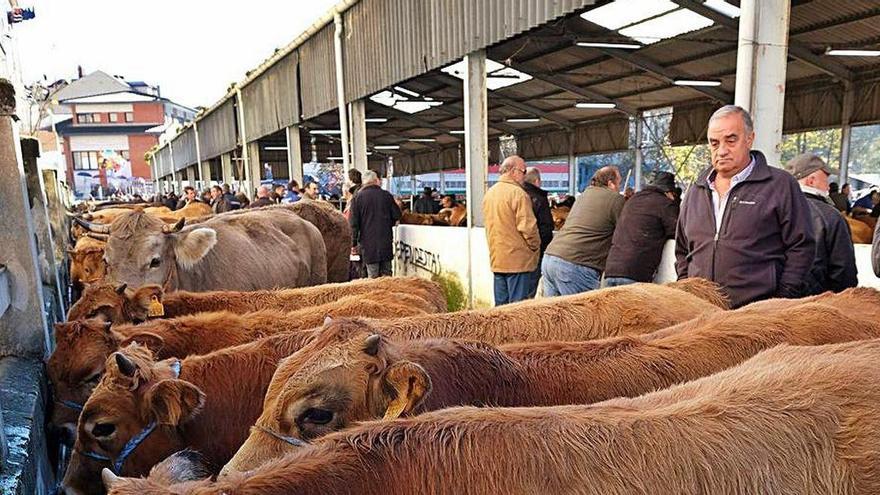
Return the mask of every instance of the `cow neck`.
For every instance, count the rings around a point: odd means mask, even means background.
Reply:
[[[164,292],[169,292],[177,289],[178,271],[178,266],[175,260],[169,270],[165,280],[162,286]],[[172,281],[174,281],[174,287],[172,287]]]
[[[155,430],[157,426],[156,420],[153,420],[138,433],[128,440],[118,455],[114,458],[92,451],[76,451],[80,454],[91,459],[109,463],[114,474],[121,476],[125,461]],[[174,379],[179,378],[181,369],[181,361],[175,360],[170,366],[174,374]]]

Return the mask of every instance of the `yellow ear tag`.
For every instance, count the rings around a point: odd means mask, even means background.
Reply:
[[[165,315],[164,307],[156,295],[152,296],[149,304],[148,313],[148,317],[160,317]]]

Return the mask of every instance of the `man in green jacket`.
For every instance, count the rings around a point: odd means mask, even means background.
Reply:
[[[522,158],[514,155],[504,160],[500,167],[500,180],[486,192],[482,205],[490,257],[490,263],[494,276],[494,294],[496,306],[526,299],[529,295],[532,277],[531,273],[537,267],[540,241],[536,220],[529,197],[522,186],[526,171],[526,166]]]
[[[591,180],[591,184],[576,201],[564,225],[547,248],[542,264],[545,296],[552,296],[576,294],[599,288],[601,277],[610,248],[617,221],[624,206],[624,197],[618,193],[622,179],[616,166],[607,166],[598,170]]]

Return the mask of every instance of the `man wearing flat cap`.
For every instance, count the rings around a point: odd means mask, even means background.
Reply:
[[[682,203],[676,235],[676,270],[679,278],[700,277],[717,282],[724,288],[734,308],[759,300],[775,297],[796,298],[804,294],[804,280],[812,266],[815,248],[809,207],[794,178],[785,171],[769,166],[765,157],[760,151],[751,149],[755,135],[752,120],[748,112],[741,107],[728,105],[719,109],[710,117],[707,132],[712,165],[704,170],[688,190]]]
[[[858,282],[854,251],[849,226],[829,198],[829,177],[838,173],[829,167],[820,157],[811,153],[804,153],[793,158],[787,165],[788,171],[794,176],[807,199],[810,209],[816,245],[815,258],[807,280],[807,289],[809,294],[817,294],[827,291],[839,292],[847,288],[856,286]]]
[[[652,282],[660,262],[665,242],[674,238],[679,209],[674,193],[676,185],[674,175],[668,172],[657,172],[650,184],[627,200],[619,218],[614,233],[605,271],[605,287],[611,287],[640,282]]]

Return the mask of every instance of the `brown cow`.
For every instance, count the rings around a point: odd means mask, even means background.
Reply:
[[[149,285],[133,290],[124,286],[116,286],[109,283],[95,284],[86,289],[80,299],[70,309],[67,316],[68,320],[94,317],[99,314],[115,324],[147,320],[153,295],[162,303],[164,311],[163,317],[167,318],[208,311],[227,311],[242,313],[264,309],[282,309],[288,311],[330,303],[342,297],[368,293],[375,290],[413,294],[430,303],[429,312],[446,312],[447,302],[441,287],[437,283],[418,277],[397,278],[383,277],[376,279],[361,279],[347,283],[322,285],[291,289],[252,291],[226,291],[198,292],[178,291],[166,293],[157,285]]]
[[[844,217],[850,229],[851,234],[851,238],[854,244],[871,244],[873,237],[873,231],[870,226],[866,223],[857,219],[844,215]]]
[[[571,493],[605,495],[640,493],[677,494],[769,493],[778,494],[880,494],[878,435],[880,426],[880,339],[816,347],[781,346],[765,351],[734,368],[701,379],[635,398],[620,398],[597,404],[540,408],[452,408],[402,420],[370,422],[327,436],[316,444],[252,472],[234,475],[220,482],[192,482],[188,488],[193,495],[224,494],[249,495],[357,493],[362,495],[532,493]],[[152,480],[119,479],[109,473],[104,477],[112,495],[150,495],[179,493]]]
[[[708,316],[701,327],[647,343],[636,337],[622,337],[590,342],[553,342],[514,344],[495,347],[475,343],[442,340],[392,342],[363,322],[339,322],[280,364],[267,393],[262,414],[247,440],[225,468],[224,472],[251,470],[296,448],[293,444],[280,440],[280,436],[308,441],[364,420],[395,417],[403,413],[417,413],[457,405],[536,406],[591,403],[616,397],[630,397],[705,376],[740,363],[760,351],[780,344],[819,345],[880,337],[880,323],[850,319],[840,311],[814,302],[779,311],[751,312],[721,312]]]
[[[423,314],[433,310],[433,305],[416,296],[380,290],[374,290],[365,294],[345,297],[330,303],[289,312],[273,309],[240,314],[225,311],[201,313],[169,319],[154,320],[138,325],[127,324],[110,327],[99,320],[75,321],[55,325],[56,347],[48,361],[48,376],[52,385],[57,406],[53,412],[51,425],[61,430],[63,440],[71,441],[79,406],[85,402],[103,372],[103,364],[110,354],[134,341],[149,346],[160,359],[205,353],[245,343],[273,334],[309,329],[319,326],[327,316],[336,317],[353,316],[398,317]]]
[[[105,276],[106,270],[105,264],[103,260],[104,250],[106,244],[106,240],[100,238],[101,234],[90,234],[82,236],[78,238],[73,249],[68,249],[68,253],[70,257],[70,275],[71,283],[77,288],[81,288],[102,280]]]

